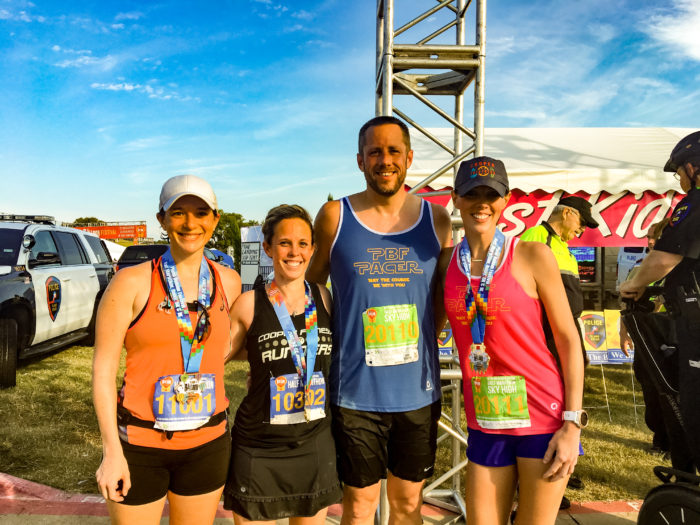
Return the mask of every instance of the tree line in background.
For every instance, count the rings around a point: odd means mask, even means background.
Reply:
[[[210,248],[214,248],[226,252],[229,246],[233,247],[236,270],[240,272],[241,244],[241,228],[248,226],[259,225],[258,221],[245,219],[241,214],[219,210],[220,219],[208,245]],[[95,217],[79,217],[73,223],[74,225],[105,224],[105,222]],[[166,238],[155,242],[168,242]]]
[[[220,219],[209,244],[215,248],[225,252],[228,246],[232,246],[234,250],[234,257],[236,269],[240,274],[241,246],[241,228],[249,226],[258,225],[258,221],[244,219],[241,214],[236,213],[226,212],[219,210]]]

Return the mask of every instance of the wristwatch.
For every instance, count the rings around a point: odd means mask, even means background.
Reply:
[[[578,428],[583,428],[587,426],[588,422],[588,413],[584,410],[579,410],[575,411],[563,411],[562,417],[563,421],[570,421],[574,423]]]

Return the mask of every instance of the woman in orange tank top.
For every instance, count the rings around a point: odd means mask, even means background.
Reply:
[[[96,475],[99,488],[106,501],[113,523],[159,524],[166,498],[169,502],[171,523],[209,524],[213,522],[225,479],[230,447],[227,431],[227,400],[224,392],[223,375],[225,358],[230,351],[229,307],[240,294],[241,282],[236,271],[205,260],[204,249],[219,221],[216,198],[209,183],[191,174],[170,178],[163,184],[157,217],[169,240],[169,248],[161,258],[119,270],[105,292],[98,309],[93,374],[93,399],[103,443],[103,458]],[[114,387],[121,351],[126,346],[126,368],[123,385],[118,395]]]

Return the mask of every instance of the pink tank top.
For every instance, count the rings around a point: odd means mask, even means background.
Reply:
[[[512,258],[518,239],[506,238],[502,262],[496,270],[490,286],[484,342],[490,359],[487,372],[477,375],[470,366],[469,354],[472,341],[471,331],[466,321],[465,298],[467,279],[459,263],[459,244],[455,248],[447,270],[444,297],[444,301],[448,318],[458,350],[463,377],[464,403],[468,427],[490,433],[517,435],[530,435],[556,432],[561,427],[564,398],[564,388],[561,376],[554,357],[546,346],[542,322],[541,302],[527,295],[511,273]],[[518,428],[484,428],[477,422],[471,378],[476,376],[521,376],[525,379],[530,426]],[[475,291],[479,285],[479,277],[472,276],[472,286]]]

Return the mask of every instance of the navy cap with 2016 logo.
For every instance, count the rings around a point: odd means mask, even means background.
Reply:
[[[509,190],[508,176],[504,165],[502,161],[485,156],[479,156],[461,163],[455,181],[455,191],[459,196],[463,196],[472,189],[479,186],[486,186],[495,190],[502,197],[508,194]]]

